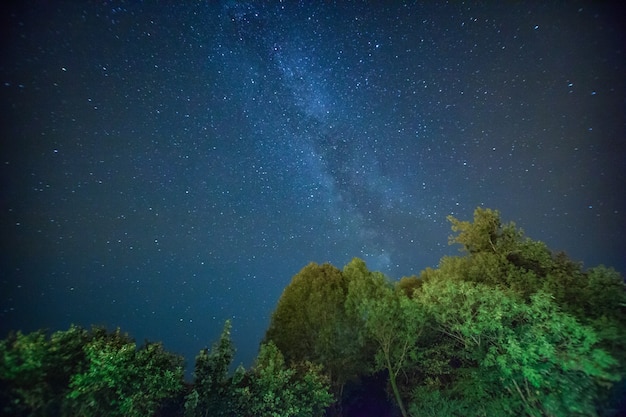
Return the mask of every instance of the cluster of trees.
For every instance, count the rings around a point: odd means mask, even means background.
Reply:
[[[544,243],[527,238],[513,223],[502,224],[498,211],[478,208],[471,223],[449,217],[454,233],[449,243],[462,245],[463,256],[443,257],[438,269],[426,269],[417,277],[406,277],[394,283],[380,273],[369,271],[362,260],[354,259],[341,270],[331,265],[310,264],[297,274],[282,294],[264,340],[275,343],[288,361],[296,362],[307,360],[324,366],[339,408],[347,399],[343,398],[344,388],[368,374],[382,372],[387,376],[389,392],[403,416],[575,416],[616,415],[619,404],[610,400],[610,389],[626,372],[626,294],[623,278],[614,270],[601,266],[585,270],[562,253],[553,254]]]
[[[43,330],[29,334],[15,333],[0,342],[0,415],[23,416],[68,416],[79,417],[102,416],[139,417],[159,415],[182,415],[186,417],[217,416],[270,417],[283,416],[306,417],[321,415],[332,400],[327,379],[319,365],[304,361],[296,366],[289,366],[276,346],[270,342],[261,346],[255,366],[248,371],[240,367],[230,376],[229,370],[235,351],[230,336],[230,322],[226,322],[222,335],[212,348],[202,350],[196,358],[194,385],[184,383],[183,358],[164,350],[160,343],[148,343],[138,348],[132,339],[118,330],[111,332],[95,327],[89,331],[73,325],[69,330],[56,332],[48,338]]]
[[[48,338],[43,330],[27,334],[15,333],[0,342],[0,414],[18,416],[74,416],[119,415],[138,416],[153,415],[163,402],[175,396],[181,390],[183,378],[182,358],[165,351],[160,343],[147,343],[139,349],[128,335],[119,331],[109,332],[102,328],[94,328],[89,331],[72,325],[69,330],[55,332]]]
[[[186,417],[224,416],[259,417],[277,417],[282,416],[305,417],[321,416],[333,400],[329,387],[328,379],[323,373],[321,365],[316,365],[308,361],[302,361],[296,364],[287,364],[283,355],[272,342],[262,344],[254,367],[248,373],[240,365],[231,376],[229,370],[235,351],[230,336],[231,323],[227,321],[219,341],[214,345],[212,350],[204,349],[196,358],[193,388],[186,397],[184,405]]]
[[[228,321],[217,343],[196,356],[193,384],[183,382],[183,358],[165,351],[160,343],[147,343],[139,347],[125,334],[97,328],[86,330],[75,326],[47,337],[44,331],[29,334],[15,333],[0,342],[0,414],[19,416],[147,416],[151,415],[289,417],[348,415],[359,387],[379,381],[379,390],[387,390],[401,416],[616,416],[620,404],[610,396],[626,371],[626,293],[623,279],[616,271],[602,266],[586,270],[565,255],[552,253],[543,243],[529,239],[512,223],[502,225],[498,211],[478,208],[471,223],[450,217],[454,233],[449,242],[462,245],[463,255],[443,258],[438,268],[394,282],[378,272],[369,271],[362,260],[355,258],[341,270],[329,264],[309,264],[295,275],[278,302],[254,366],[247,371],[241,367],[230,373],[234,352]]]

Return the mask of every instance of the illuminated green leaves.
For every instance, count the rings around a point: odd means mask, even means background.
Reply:
[[[551,415],[567,416],[577,409],[593,410],[594,388],[599,382],[616,380],[615,367],[617,363],[611,356],[597,347],[598,338],[592,329],[581,324],[573,317],[560,311],[550,295],[540,292],[533,294],[528,303],[514,292],[478,283],[449,281],[442,279],[425,283],[415,301],[425,307],[439,331],[455,342],[459,350],[458,356],[472,358],[478,367],[494,375],[498,375],[506,389],[509,409],[539,415],[549,405]],[[575,395],[581,383],[589,387],[589,391]],[[490,389],[494,394],[499,388],[493,385]]]
[[[363,371],[363,355],[360,324],[346,307],[346,299],[349,285],[364,272],[363,267],[354,262],[349,264],[347,273],[329,264],[320,265],[313,263],[306,266],[292,278],[291,282],[285,289],[272,316],[270,324],[265,336],[265,341],[275,343],[288,361],[300,362],[307,361],[325,365],[325,369],[332,377],[332,382],[337,392],[346,381]]]
[[[72,325],[69,330],[54,333],[48,340],[42,330],[26,335],[19,333],[0,342],[0,382],[11,388],[4,394],[9,407],[3,411],[14,414],[93,416],[104,415],[143,416],[153,413],[164,399],[171,398],[183,387],[182,358],[163,351],[161,344],[149,343],[138,349],[128,336],[118,331],[110,333],[101,328],[93,328],[90,332]]]
[[[185,417],[212,415],[211,416],[231,415],[235,408],[234,386],[238,381],[231,380],[229,373],[229,368],[234,358],[235,350],[230,334],[231,328],[231,322],[227,320],[218,341],[214,344],[211,350],[202,349],[196,357],[194,375],[194,386],[192,392],[187,395],[185,405]]]
[[[333,399],[328,390],[329,386],[327,378],[323,376],[321,366],[305,362],[295,367],[287,367],[283,355],[274,343],[262,344],[255,366],[249,375],[249,382],[246,387],[240,390],[243,415],[251,415],[261,417],[290,416],[295,417],[311,417],[323,415],[325,407],[331,404]]]
[[[104,413],[111,416],[144,416],[154,413],[164,399],[174,397],[182,388],[183,379],[182,358],[165,351],[160,343],[149,343],[137,350],[134,342],[118,331],[103,339],[99,338],[92,341],[84,347],[87,360],[87,369],[83,372],[73,375],[70,382],[70,391],[67,395],[69,408],[78,415],[95,416]]]

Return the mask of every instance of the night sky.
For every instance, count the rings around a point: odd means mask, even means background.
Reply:
[[[504,221],[514,221],[526,234],[591,266],[605,264],[626,272],[626,40],[621,13],[608,2],[458,2],[418,5],[311,2],[127,2],[38,1],[2,12],[0,78],[2,122],[1,173],[0,337],[10,330],[67,329],[69,324],[119,326],[138,340],[164,341],[166,349],[185,355],[189,369],[197,352],[214,341],[227,318],[232,319],[238,361],[250,366],[278,299],[291,277],[312,260],[342,266],[357,256],[395,280],[437,265],[440,257],[459,253],[447,243],[450,232],[447,214],[469,221],[477,205],[500,210]]]

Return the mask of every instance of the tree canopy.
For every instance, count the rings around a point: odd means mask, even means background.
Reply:
[[[284,291],[272,316],[270,324],[265,336],[265,341],[274,343],[283,354],[287,362],[297,362],[308,361],[323,364],[338,394],[345,382],[363,372],[363,365],[367,358],[364,352],[366,343],[361,337],[360,321],[346,309],[346,301],[351,283],[360,277],[365,263],[359,260],[347,265],[347,273],[329,264],[320,264],[310,263],[294,276]],[[358,261],[364,265],[357,265]]]
[[[230,372],[235,350],[230,337],[231,324],[228,320],[213,347],[200,350],[196,358],[193,383],[183,383],[182,358],[166,351],[160,343],[147,343],[138,347],[127,334],[95,327],[89,331],[77,326],[48,335],[43,330],[27,334],[16,332],[0,342],[0,414],[19,416],[167,415],[204,416],[342,416],[341,404],[350,403],[343,389],[349,384],[349,396],[369,381],[386,381],[386,388],[402,416],[615,416],[626,407],[619,399],[626,396],[616,383],[626,375],[626,288],[619,272],[601,265],[587,269],[563,253],[553,252],[542,242],[530,239],[514,223],[503,224],[496,210],[477,208],[472,222],[449,217],[453,233],[448,242],[461,245],[462,255],[444,257],[437,268],[427,268],[419,275],[392,281],[380,272],[369,271],[364,261],[356,257],[341,269],[331,265],[310,263],[295,275],[280,297],[254,365],[247,371],[241,366]]]
[[[320,363],[331,376],[341,371],[337,364],[352,363],[353,376],[384,370],[387,374],[391,392],[402,415],[509,415],[550,416],[610,414],[610,407],[603,406],[608,388],[624,374],[626,329],[624,314],[626,299],[623,279],[615,270],[601,266],[587,270],[561,253],[554,253],[542,242],[530,239],[513,223],[503,224],[496,210],[477,208],[472,221],[462,221],[450,216],[453,234],[448,242],[461,245],[464,255],[444,257],[437,269],[426,268],[419,277],[406,277],[395,283],[379,273],[369,271],[361,259],[353,259],[342,271],[329,265],[310,264],[294,277],[279,301],[266,336],[287,352],[294,352],[293,357]],[[347,333],[352,341],[345,341],[339,336]]]
[[[142,416],[154,414],[164,402],[176,396],[183,388],[183,358],[165,351],[160,343],[147,343],[139,349],[129,336],[118,330],[111,332],[95,327],[89,331],[73,325],[69,330],[56,332],[47,338],[45,332],[40,331],[25,335],[19,332],[0,342],[0,385],[3,393],[1,408],[3,415],[60,416]]]

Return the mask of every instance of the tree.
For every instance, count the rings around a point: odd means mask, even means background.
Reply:
[[[144,416],[154,414],[164,400],[176,396],[182,389],[183,379],[182,358],[165,351],[160,343],[147,343],[139,349],[128,335],[120,333],[119,328],[116,332],[99,337],[95,337],[83,347],[88,364],[84,371],[72,375],[69,386],[70,390],[67,396],[69,410],[76,416],[99,416],[105,414],[109,416]]]
[[[240,365],[231,377],[229,371],[235,351],[230,335],[231,323],[226,321],[222,334],[211,350],[203,349],[196,358],[193,390],[186,396],[185,407],[185,415],[194,417],[223,416],[288,416],[299,417],[319,415],[332,401],[332,397],[328,391],[328,380],[321,372],[321,366],[303,362],[296,366],[286,366],[284,357],[275,344],[271,343],[262,345],[254,368],[247,373]]]
[[[344,269],[344,273],[353,277],[350,281],[349,292],[346,302],[348,311],[362,319],[363,334],[362,339],[375,341],[377,348],[374,355],[374,371],[381,370],[387,371],[395,400],[403,416],[408,416],[398,385],[397,380],[400,373],[412,365],[416,359],[417,343],[424,326],[423,316],[418,305],[410,300],[403,290],[396,290],[381,273],[369,273],[363,261],[356,259]]]
[[[426,269],[421,275],[422,286],[444,281],[461,288],[465,283],[472,283],[503,291],[523,304],[533,305],[534,300],[547,296],[560,312],[566,314],[580,325],[591,326],[594,336],[598,339],[595,348],[602,349],[622,363],[616,368],[612,366],[613,373],[626,373],[626,321],[625,317],[626,291],[623,278],[613,270],[601,266],[584,271],[582,263],[573,261],[563,252],[553,253],[545,243],[525,237],[524,232],[513,223],[503,224],[497,211],[477,208],[472,222],[462,221],[448,217],[456,234],[450,237],[449,242],[461,244],[466,257],[446,257],[441,260],[439,269]],[[455,388],[463,385],[463,378],[480,378],[484,381],[487,375],[469,360],[461,358],[455,367],[446,371],[454,381]],[[430,367],[427,360],[422,363],[427,371]],[[591,391],[597,394],[596,384]],[[484,376],[476,377],[482,371]],[[436,381],[442,378],[432,377]]]
[[[325,408],[333,402],[333,398],[329,391],[329,383],[327,378],[323,375],[321,366],[306,362],[290,367],[286,366],[284,357],[276,345],[271,342],[262,345],[254,368],[247,376],[247,384],[238,390],[240,405],[238,415],[254,417],[308,417],[323,416]]]
[[[346,381],[363,371],[361,361],[357,322],[346,313],[345,302],[348,290],[349,280],[343,272],[330,264],[319,265],[312,262],[294,276],[284,291],[273,314],[264,341],[276,344],[288,363],[309,361],[318,364],[323,364],[325,372],[329,374],[335,391],[339,396]]]
[[[626,287],[623,277],[614,269],[602,265],[589,269],[586,274],[585,284],[582,289],[583,297],[582,316],[594,318],[600,318],[604,317],[614,319],[626,324],[626,291]]]
[[[235,348],[230,336],[231,322],[227,319],[219,339],[213,346],[211,350],[204,349],[196,356],[194,376],[194,386],[192,391],[187,395],[185,403],[185,413],[186,417],[227,416],[232,415],[236,405],[234,394],[235,385],[240,381],[243,370],[238,368],[233,379],[229,375],[229,368],[234,358]]]
[[[108,333],[105,329],[96,327],[88,331],[72,325],[69,330],[55,332],[48,338],[43,330],[25,335],[19,332],[0,342],[0,379],[3,390],[2,413],[9,415],[27,415],[31,416],[64,415],[79,416],[112,415],[137,416],[154,414],[164,401],[176,395],[183,386],[182,358],[164,351],[160,343],[148,343],[137,351],[133,340],[119,331]]]
[[[107,332],[104,328],[98,327],[94,327],[89,331],[79,326],[71,325],[69,329],[65,331],[59,331],[52,333],[49,340],[48,359],[48,364],[45,374],[49,385],[54,391],[54,397],[60,399],[66,396],[72,376],[78,373],[83,372],[87,369],[88,365],[87,357],[84,348],[90,341],[97,337],[107,337]]]
[[[14,415],[62,415],[67,405],[66,395],[69,391],[69,384],[71,376],[87,368],[87,359],[83,348],[101,329],[95,328],[90,332],[80,327],[72,325],[68,330],[55,332],[48,338],[45,331],[41,330],[27,334],[19,332],[10,334],[5,340],[0,341],[0,393],[1,402],[0,409],[4,413]]]
[[[598,339],[593,329],[580,324],[575,318],[560,311],[549,295],[541,292],[532,295],[528,303],[515,294],[485,284],[439,280],[424,284],[416,300],[425,307],[438,331],[454,342],[458,351],[455,355],[476,366],[457,373],[472,381],[467,387],[470,391],[461,394],[461,398],[476,398],[474,391],[478,385],[484,394],[479,401],[464,408],[464,416],[471,410],[481,416],[489,406],[490,412],[502,415],[565,416],[576,414],[593,415],[600,388],[618,379],[616,372],[617,361],[597,346]]]
[[[389,376],[389,381],[397,404],[403,416],[408,416],[397,381],[400,373],[413,366],[417,359],[418,343],[421,334],[424,328],[424,318],[420,305],[410,300],[404,293],[389,291],[384,298],[377,300],[370,299],[363,303],[363,310],[366,316],[365,324],[369,334],[378,344],[379,348],[375,356],[376,369],[385,369]]]
[[[28,414],[37,415],[43,415],[51,398],[51,393],[46,382],[45,374],[49,346],[44,331],[40,330],[26,335],[20,332],[10,334],[8,338],[0,342],[0,375],[2,398],[3,402],[1,410],[3,414],[24,415]]]
[[[474,212],[473,224],[467,221],[461,221],[451,216],[447,217],[452,224],[452,230],[459,235],[449,237],[449,244],[456,243],[463,245],[464,250],[470,254],[482,252],[499,252],[498,246],[501,245],[506,238],[515,239],[515,232],[514,225],[510,224],[503,228],[500,219],[500,215],[497,210],[483,209],[479,207]]]
[[[450,237],[449,242],[461,244],[469,256],[461,257],[449,257],[442,259],[439,270],[430,275],[444,275],[449,279],[481,283],[508,288],[521,296],[527,301],[537,292],[549,293],[560,308],[573,315],[583,323],[592,325],[599,320],[603,322],[607,320],[626,331],[626,322],[624,313],[626,309],[626,288],[622,276],[614,270],[602,266],[583,271],[582,263],[572,261],[564,252],[552,253],[545,243],[525,237],[523,231],[515,227],[514,222],[502,226],[498,211],[478,208],[474,213],[474,222],[460,221],[449,215],[453,230],[459,234]]]
[[[273,341],[283,353],[288,361],[297,361],[306,360],[319,361],[326,356],[332,345],[332,335],[334,324],[341,314],[346,289],[344,280],[340,270],[329,264],[319,265],[311,262],[292,278],[291,282],[285,289],[272,316],[270,324],[265,336],[265,341]],[[330,344],[322,343],[329,340]]]
[[[419,279],[417,276],[413,275],[409,277],[402,277],[396,284],[396,288],[404,292],[407,297],[412,298],[416,290],[420,288],[424,281]]]

